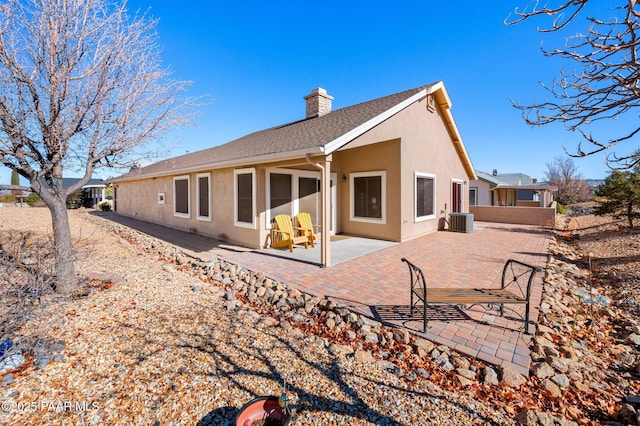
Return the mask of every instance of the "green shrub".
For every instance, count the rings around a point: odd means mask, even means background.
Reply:
[[[24,198],[24,201],[31,207],[37,206],[44,203],[40,203],[41,200],[39,195],[35,192],[31,192],[28,196]]]
[[[107,201],[103,201],[97,206],[99,207],[101,211],[111,211],[111,204]]]
[[[565,214],[565,209],[564,205],[560,204],[561,203],[556,203],[556,212],[559,214]]]
[[[15,196],[11,193],[3,193],[5,194],[0,194],[0,202],[9,203],[13,203],[17,200],[15,200]]]

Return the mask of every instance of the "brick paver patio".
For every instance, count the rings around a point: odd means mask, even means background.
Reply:
[[[533,226],[475,222],[473,233],[437,232],[399,244],[326,268],[311,264],[263,254],[259,251],[236,251],[213,248],[210,239],[126,218],[113,217],[117,221],[153,235],[161,230],[163,239],[187,248],[202,259],[215,255],[251,270],[264,272],[268,276],[315,296],[329,299],[377,319],[403,326],[420,336],[495,365],[507,365],[527,376],[530,364],[530,335],[524,334],[521,320],[509,315],[503,317],[479,308],[462,311],[454,309],[429,309],[429,327],[423,335],[420,313],[411,314],[409,308],[409,271],[400,258],[406,258],[422,268],[428,287],[495,287],[499,286],[504,263],[511,258],[542,268],[546,267],[551,231]],[[532,291],[531,319],[536,322],[541,298],[543,273],[538,273]]]
[[[484,223],[476,225],[473,233],[437,232],[323,269],[317,266],[269,256],[254,252],[224,254],[223,258],[252,270],[258,270],[273,278],[319,297],[325,297],[375,318],[406,327],[416,334],[465,354],[472,356],[495,365],[508,365],[528,376],[530,362],[530,336],[523,333],[522,321],[518,319],[507,319],[479,308],[464,312],[465,316],[455,309],[428,311],[429,327],[425,334],[421,333],[422,325],[420,313],[409,314],[409,274],[407,266],[400,259],[404,257],[421,267],[428,287],[464,286],[473,287],[499,287],[504,262],[511,258],[542,268],[546,267],[550,230],[530,226]],[[532,291],[532,321],[537,321],[542,291],[543,273],[538,273]]]

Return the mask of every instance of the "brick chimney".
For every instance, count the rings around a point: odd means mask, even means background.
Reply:
[[[310,94],[304,97],[306,101],[306,118],[310,118],[317,117],[324,115],[331,112],[331,108],[333,97],[328,95],[325,89],[321,88],[317,88],[312,90]]]

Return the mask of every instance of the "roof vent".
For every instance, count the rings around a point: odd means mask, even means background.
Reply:
[[[498,175],[498,171],[497,169],[493,169],[493,176],[497,176]]]
[[[331,112],[331,108],[333,97],[328,95],[325,89],[318,87],[320,88],[313,89],[310,94],[304,97],[306,101],[306,118],[310,118],[317,117],[324,115]]]

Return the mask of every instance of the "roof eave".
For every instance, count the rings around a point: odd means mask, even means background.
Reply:
[[[451,106],[451,102],[443,82],[439,81],[417,93],[343,135],[324,145],[326,155],[333,153],[364,133],[428,95],[433,95],[444,117],[444,121],[455,148],[463,164],[469,180],[473,180],[477,179],[474,169],[454,120],[450,110]]]
[[[428,88],[428,94],[434,96],[436,103],[442,114],[447,129],[457,152],[463,164],[469,180],[474,180],[478,179],[470,158],[467,152],[461,136],[451,112],[452,103],[443,82],[439,81]]]
[[[198,172],[208,170],[213,170],[226,168],[243,167],[249,166],[253,164],[269,163],[303,158],[308,154],[315,155],[324,153],[323,147],[319,147],[308,148],[280,153],[267,154],[254,156],[218,162],[207,163],[183,168],[175,168],[160,172],[141,175],[124,175],[119,178],[112,179],[108,182],[116,183],[161,177],[172,176],[179,174],[185,174]]]
[[[427,95],[427,89],[424,89],[419,92],[399,103],[387,110],[339,137],[331,141],[324,145],[325,153],[328,155],[338,150],[356,138],[360,136],[394,115],[406,108],[410,105]]]

